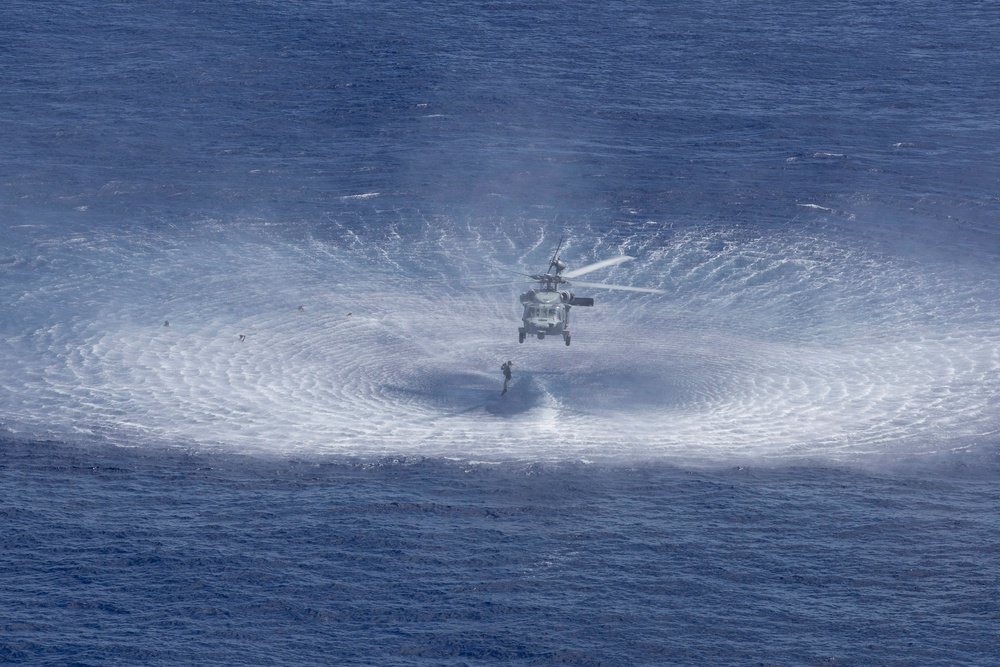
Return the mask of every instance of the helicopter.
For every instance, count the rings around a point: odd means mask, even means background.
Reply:
[[[546,274],[524,274],[540,285],[521,294],[519,298],[523,306],[522,325],[518,330],[518,343],[524,343],[528,335],[533,335],[542,340],[549,336],[561,336],[566,346],[571,345],[572,335],[570,329],[570,311],[573,306],[590,307],[594,306],[594,297],[576,297],[568,288],[575,286],[581,287],[631,291],[658,294],[665,290],[620,285],[577,281],[577,277],[634,259],[627,255],[617,256],[567,271],[568,265],[558,256],[563,243],[561,239],[549,263]]]
[[[572,336],[569,326],[570,311],[572,306],[590,307],[594,306],[594,297],[577,297],[567,288],[572,286],[651,293],[664,293],[664,290],[610,284],[576,281],[577,277],[634,259],[627,255],[621,255],[567,271],[568,265],[558,256],[563,241],[560,241],[545,274],[538,274],[529,276],[539,283],[539,287],[531,289],[520,295],[520,301],[524,308],[522,316],[523,326],[518,329],[518,342],[523,343],[528,335],[536,335],[540,341],[551,335],[561,335],[567,347],[571,344]]]

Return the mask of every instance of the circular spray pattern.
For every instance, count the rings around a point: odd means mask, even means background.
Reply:
[[[517,342],[519,285],[469,290],[470,284],[499,282],[544,269],[558,238],[513,225],[465,226],[436,221],[403,234],[390,232],[373,241],[345,232],[334,241],[310,237],[288,240],[262,226],[211,226],[160,236],[146,232],[38,238],[4,257],[6,313],[0,350],[0,392],[5,427],[28,437],[93,438],[125,444],[161,443],[324,454],[453,456],[466,459],[639,457],[697,461],[809,457],[838,460],[869,456],[905,456],[980,446],[998,430],[1000,289],[987,271],[891,252],[860,238],[826,229],[693,229],[640,234],[579,232],[570,235],[561,256],[573,267],[623,253],[638,257],[588,279],[666,289],[665,296],[577,289],[597,301],[595,308],[574,308],[572,348],[557,340]],[[514,360],[512,389],[501,397],[500,363]]]

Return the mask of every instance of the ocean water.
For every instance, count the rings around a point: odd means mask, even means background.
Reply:
[[[1000,276],[1000,123],[1000,16],[990,2],[549,2],[157,1],[53,4],[12,0],[0,12],[0,597],[0,661],[26,664],[689,665],[992,665],[1000,662]],[[578,288],[597,305],[573,310],[573,342],[517,340],[523,275],[542,271],[562,238],[561,256],[572,268],[624,253],[636,258],[585,279],[663,289],[661,295]],[[515,361],[511,390],[501,397],[501,362]]]

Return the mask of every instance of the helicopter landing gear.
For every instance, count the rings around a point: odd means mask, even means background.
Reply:
[[[526,335],[525,331],[523,328],[519,329],[519,333],[518,340],[519,338],[519,343],[524,343],[525,341]]]
[[[545,332],[539,331],[537,334],[537,336],[539,340],[543,340],[545,337]]]
[[[570,332],[564,332],[563,336],[566,347],[567,345],[568,347],[571,343],[571,336]]]

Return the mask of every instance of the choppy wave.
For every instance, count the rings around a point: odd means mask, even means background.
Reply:
[[[595,291],[597,307],[575,309],[573,346],[554,340],[517,342],[519,285],[473,290],[469,284],[503,282],[511,273],[543,270],[558,236],[525,224],[477,224],[437,219],[367,237],[346,230],[289,234],[264,223],[212,224],[166,232],[35,233],[3,257],[5,313],[0,341],[0,396],[6,430],[23,436],[105,441],[128,445],[170,443],[264,451],[357,455],[427,455],[489,460],[511,458],[548,460],[632,457],[703,461],[719,460],[909,456],[981,447],[998,433],[1000,374],[1000,289],[989,272],[927,256],[917,257],[826,227],[676,229],[650,224],[640,231],[581,229],[569,234],[563,257],[573,266],[625,251],[638,259],[587,278],[665,288],[665,296]],[[516,365],[511,392],[501,397],[499,364],[509,357]]]

